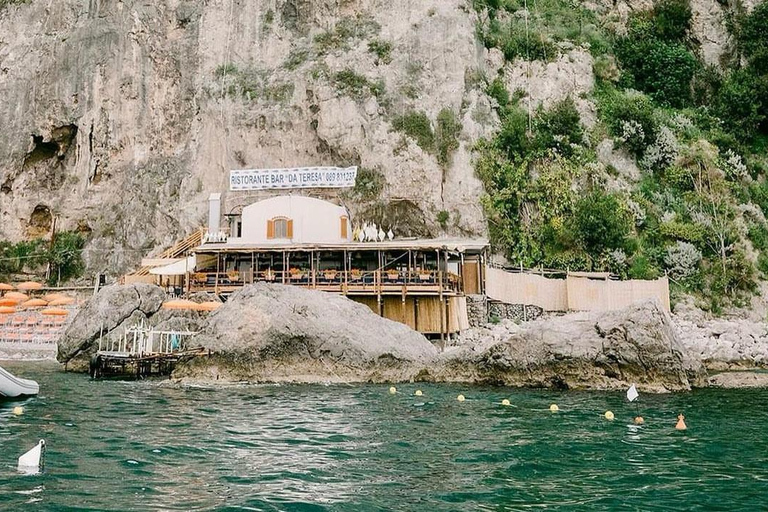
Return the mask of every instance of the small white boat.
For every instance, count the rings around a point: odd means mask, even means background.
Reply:
[[[35,381],[16,377],[2,368],[0,366],[0,399],[7,398],[13,398],[22,396],[37,395],[39,392],[39,384]]]

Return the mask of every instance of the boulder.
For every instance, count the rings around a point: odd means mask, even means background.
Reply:
[[[430,378],[434,380],[479,382],[517,386],[606,389],[622,389],[635,382],[639,389],[657,392],[687,390],[694,386],[706,386],[706,373],[700,362],[690,357],[676,336],[669,316],[656,302],[648,301],[631,306],[623,310],[597,313],[577,313],[543,319],[525,324],[502,341],[454,348],[442,355]]]
[[[675,326],[678,337],[691,354],[703,361],[707,368],[713,370],[724,370],[744,368],[763,368],[768,367],[768,325],[764,322],[745,319],[706,319],[700,318],[695,321],[689,320],[689,316],[675,315]]]
[[[382,318],[365,306],[339,295],[275,284],[257,283],[246,287],[232,295],[224,305],[210,315],[203,331],[189,342],[208,349],[213,355],[184,362],[174,371],[174,377],[196,380],[249,381],[256,382],[331,382],[400,381],[412,379],[439,352],[425,337],[402,324]]]
[[[768,374],[748,371],[731,371],[715,374],[709,380],[709,385],[713,387],[733,389],[734,388],[768,388]]]
[[[113,285],[105,287],[87,301],[67,328],[59,341],[57,359],[61,362],[67,363],[72,362],[77,367],[87,362],[90,357],[97,349],[96,345],[101,334],[108,336],[122,334],[122,326],[146,320],[160,310],[162,304],[165,299],[165,294],[161,288],[150,284]]]

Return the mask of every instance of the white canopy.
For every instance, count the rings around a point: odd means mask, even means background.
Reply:
[[[168,276],[184,275],[189,271],[194,271],[197,260],[195,254],[186,258],[170,264],[150,269],[149,273],[155,275]]]

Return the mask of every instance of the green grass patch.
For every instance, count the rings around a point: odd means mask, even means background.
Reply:
[[[334,51],[349,50],[351,41],[358,39],[365,39],[378,33],[381,27],[370,15],[359,15],[354,17],[346,17],[341,19],[332,29],[316,35],[314,39],[314,45],[319,54],[325,54]]]
[[[368,43],[368,51],[374,55],[375,55],[375,61],[376,65],[383,64],[385,65],[391,63],[392,59],[391,54],[393,46],[390,42],[378,39],[374,39]]]
[[[432,153],[435,146],[435,135],[430,120],[424,111],[412,111],[400,116],[395,117],[392,122],[393,128],[414,140],[425,152]]]
[[[332,82],[337,91],[341,94],[349,96],[357,101],[362,101],[371,96],[379,98],[383,97],[385,90],[383,81],[372,82],[362,75],[357,74],[352,70],[348,68],[332,74]]]
[[[548,61],[555,59],[560,53],[557,44],[561,42],[570,42],[576,45],[588,45],[593,55],[600,55],[610,51],[611,43],[595,13],[579,4],[566,0],[544,0],[528,5],[527,15],[523,0],[475,0],[474,5],[479,11],[489,9],[489,21],[478,29],[479,38],[487,48],[499,48],[509,62],[517,58]],[[503,11],[506,15],[500,16]]]

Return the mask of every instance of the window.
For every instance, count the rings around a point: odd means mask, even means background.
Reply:
[[[267,239],[293,239],[293,219],[282,218],[278,218],[267,220]]]
[[[287,238],[287,219],[274,219],[274,238],[282,239],[283,238]]]
[[[340,234],[342,239],[347,239],[348,237],[348,218],[345,216],[341,216],[340,219]]]

